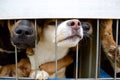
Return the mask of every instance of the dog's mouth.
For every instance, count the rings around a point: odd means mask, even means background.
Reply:
[[[65,38],[58,41],[58,42],[67,41],[65,40],[70,40],[74,41],[79,38],[80,39],[82,39],[82,36],[78,35],[73,35],[69,36]]]
[[[17,42],[15,43],[14,41],[13,43],[18,49],[22,49],[33,48],[35,47],[35,43],[34,42],[26,43]]]
[[[17,48],[20,49],[27,49],[25,48],[32,47],[32,49],[35,45],[34,44],[30,45],[32,44],[22,43],[14,43],[14,46],[15,44]]]
[[[12,41],[14,45],[16,45],[17,48],[20,49],[32,48],[35,47],[35,37],[33,36],[30,37],[26,37],[22,36],[24,37],[13,36],[12,38],[11,36],[11,41]]]

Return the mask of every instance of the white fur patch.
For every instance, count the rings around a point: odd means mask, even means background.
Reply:
[[[46,71],[42,70],[41,71],[39,70],[35,71],[33,71],[31,72],[29,77],[31,77],[33,79],[45,80],[49,78],[49,75]]]

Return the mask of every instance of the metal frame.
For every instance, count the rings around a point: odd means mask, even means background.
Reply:
[[[102,79],[106,80],[106,79],[110,80],[114,79],[119,80],[120,78],[116,78],[116,72],[115,70],[114,77],[115,78],[98,78],[99,69],[99,57],[100,53],[99,49],[100,45],[99,34],[99,19],[110,19],[110,18],[114,19],[120,19],[120,1],[118,0],[90,0],[69,0],[34,0],[1,0],[0,3],[1,3],[0,8],[0,20],[9,19],[35,19],[35,23],[36,23],[36,19],[52,18],[56,19],[67,18],[80,18],[89,19],[87,18],[94,19],[98,19],[97,22],[97,29],[96,29],[98,33],[97,32],[96,38],[97,36],[96,43],[96,45],[92,46],[92,50],[91,48],[89,54],[86,54],[90,56],[89,59],[91,61],[95,61],[91,58],[95,58],[96,60],[96,61],[88,65],[90,66],[89,69],[90,71],[88,71],[89,75],[88,78],[77,78],[78,76],[76,75],[76,79],[81,80],[97,80],[95,79],[104,80]],[[118,32],[117,30],[116,32],[116,41],[118,45]],[[5,79],[3,80],[8,80],[8,78],[1,77],[0,80]],[[91,70],[93,64],[95,64],[95,67],[94,65],[95,70]],[[91,41],[90,45],[91,47],[91,43],[95,44],[95,43],[92,42],[93,39],[89,40]],[[118,31],[118,24],[119,24],[118,20],[117,21],[117,29]],[[9,77],[10,80],[13,79],[13,80],[16,78],[11,78]],[[76,69],[76,74],[77,74],[78,69]],[[94,75],[92,76],[93,75],[89,73],[94,73]],[[78,62],[76,57],[76,63]],[[94,77],[93,76],[96,78],[91,78],[89,77]],[[97,47],[96,50],[95,49],[94,51],[95,47]],[[26,80],[28,79],[29,80],[29,78],[26,78]],[[57,65],[57,61],[56,59],[56,63]],[[78,50],[77,48],[76,50]],[[56,21],[57,23],[57,20]],[[56,76],[57,78],[57,75]],[[17,79],[17,76],[16,77]]]
[[[1,3],[0,8],[0,19],[29,19],[46,18],[92,18],[97,19],[104,18],[102,19],[108,18],[119,19],[120,17],[120,1],[118,0],[73,0],[54,0],[23,0],[1,0],[0,3]]]

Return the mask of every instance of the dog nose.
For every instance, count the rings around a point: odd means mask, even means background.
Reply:
[[[76,30],[80,29],[81,22],[79,20],[75,19],[74,20],[70,20],[68,23],[68,27],[69,25],[72,29]]]
[[[93,31],[91,24],[88,23],[90,22],[81,22],[82,27],[83,29],[84,35],[91,35]]]
[[[82,27],[84,31],[89,31],[90,29],[90,25],[87,23],[86,22],[82,22]]]
[[[23,36],[28,36],[29,34],[29,36],[33,34],[33,31],[31,27],[25,26],[20,26],[16,27],[14,32],[16,32],[14,33],[18,35],[18,36],[22,35]]]

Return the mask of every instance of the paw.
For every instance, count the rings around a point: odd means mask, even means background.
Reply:
[[[44,80],[49,78],[49,75],[46,71],[42,70],[36,70],[38,71],[33,71],[30,73],[30,77],[33,78],[41,80]]]

